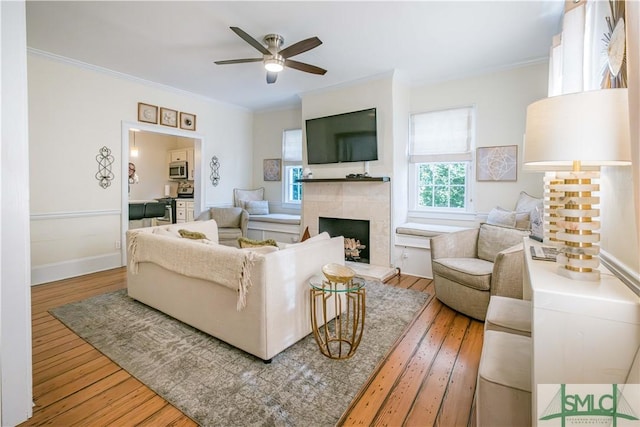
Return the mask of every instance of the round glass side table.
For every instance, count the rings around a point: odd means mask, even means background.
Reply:
[[[331,281],[321,273],[310,278],[311,318],[312,330],[316,341],[323,355],[333,359],[347,359],[353,356],[361,340],[364,328],[365,312],[365,283],[363,279],[351,276],[341,281],[341,277],[332,277]]]

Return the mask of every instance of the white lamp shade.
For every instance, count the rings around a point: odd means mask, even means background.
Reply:
[[[528,105],[527,111],[523,160],[525,170],[563,170],[572,165],[574,161],[580,161],[582,166],[631,165],[629,117],[627,88],[619,88],[582,92],[546,98]]]

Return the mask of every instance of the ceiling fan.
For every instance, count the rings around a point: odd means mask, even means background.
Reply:
[[[261,53],[263,54],[263,58],[250,58],[229,60],[215,61],[215,64],[221,65],[254,62],[263,62],[267,73],[266,78],[268,85],[276,82],[278,72],[282,71],[284,67],[287,67],[314,74],[323,75],[327,72],[325,69],[309,64],[289,59],[291,57],[307,51],[319,46],[323,43],[318,37],[314,37],[303,40],[285,48],[281,49],[285,39],[281,35],[275,34],[269,34],[264,37],[264,41],[266,47],[251,36],[238,27],[230,27],[236,34]]]

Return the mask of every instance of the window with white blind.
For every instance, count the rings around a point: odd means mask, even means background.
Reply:
[[[415,114],[410,116],[409,185],[409,201],[412,210],[466,212],[470,210],[470,185],[472,176],[475,118],[475,109],[471,107],[458,108]]]
[[[302,178],[302,129],[283,130],[283,204],[294,204],[299,205],[302,200],[302,183],[296,181]]]

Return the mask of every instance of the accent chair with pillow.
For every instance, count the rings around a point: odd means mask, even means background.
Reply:
[[[200,214],[196,221],[215,220],[218,226],[218,240],[220,244],[228,246],[238,247],[238,237],[246,237],[249,218],[249,214],[245,209],[238,207],[214,207]]]
[[[529,235],[528,231],[488,224],[481,224],[479,228],[438,235],[431,239],[432,266],[436,297],[446,305],[473,318],[484,321],[491,296],[496,295],[521,299],[523,295],[523,238]]]

